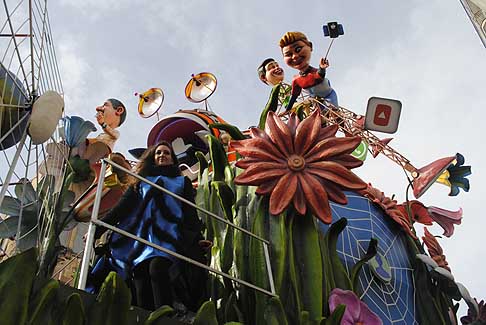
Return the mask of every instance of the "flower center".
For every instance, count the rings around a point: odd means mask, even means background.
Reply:
[[[296,155],[291,155],[288,159],[287,163],[289,168],[294,171],[300,171],[304,169],[305,165],[305,161],[303,157]]]

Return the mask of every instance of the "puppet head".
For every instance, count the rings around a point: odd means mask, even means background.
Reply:
[[[306,35],[300,32],[287,32],[280,40],[279,44],[281,48],[285,63],[289,66],[300,71],[300,72],[304,72],[308,69],[311,56],[312,48],[312,43],[307,39]]]
[[[260,80],[265,83],[272,86],[276,85],[283,81],[284,77],[284,72],[282,68],[280,68],[279,64],[272,58],[268,58],[263,61],[261,65],[257,69]]]

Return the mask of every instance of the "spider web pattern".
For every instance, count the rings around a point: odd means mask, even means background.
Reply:
[[[384,324],[418,324],[415,317],[416,313],[414,295],[415,289],[412,268],[408,256],[405,235],[382,210],[374,205],[367,199],[355,193],[347,192],[348,202],[346,206],[333,203],[331,205],[334,221],[344,217],[348,220],[348,225],[340,235],[337,244],[338,254],[350,275],[352,268],[366,253],[370,239],[375,237],[378,241],[378,253],[385,257],[391,268],[392,279],[388,284],[375,277],[367,263],[363,267],[359,275],[358,291],[361,298],[377,316],[381,318]],[[328,226],[321,223],[321,229],[327,231]]]

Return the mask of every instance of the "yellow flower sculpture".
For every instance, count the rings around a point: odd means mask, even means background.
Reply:
[[[246,171],[235,178],[235,183],[241,185],[251,185],[258,186],[256,193],[263,195],[270,194],[270,213],[276,215],[280,214],[292,203],[296,211],[301,215],[305,215],[308,207],[315,216],[325,223],[331,223],[332,218],[329,200],[345,205],[347,201],[343,189],[358,190],[366,188],[366,183],[348,169],[360,166],[363,162],[349,155],[360,143],[361,139],[357,137],[335,137],[338,127],[334,125],[322,128],[319,111],[315,111],[312,115],[300,122],[297,116],[292,113],[286,125],[273,111],[268,114],[264,131],[257,128],[250,129],[251,138],[237,141],[231,141],[231,146],[244,157],[235,164]]]

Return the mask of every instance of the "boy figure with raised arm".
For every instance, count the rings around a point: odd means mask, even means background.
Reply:
[[[295,76],[292,82],[292,96],[289,102],[286,106],[286,110],[290,110],[303,89],[307,90],[311,96],[324,99],[336,106],[338,106],[337,94],[331,86],[329,80],[325,78],[326,70],[329,66],[329,61],[322,57],[320,61],[319,69],[310,66],[310,61],[312,49],[312,43],[307,39],[306,35],[300,32],[287,32],[280,40],[279,44],[281,48],[285,63],[292,68],[299,70],[299,74]]]

